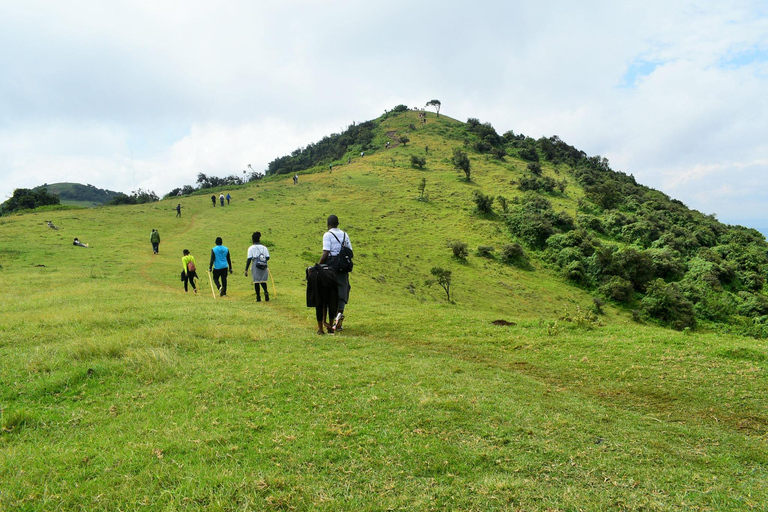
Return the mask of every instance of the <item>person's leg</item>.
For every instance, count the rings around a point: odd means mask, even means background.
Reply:
[[[225,296],[227,291],[227,284],[228,268],[224,268],[221,277],[222,287],[220,296]]]
[[[316,318],[318,326],[317,334],[324,334],[323,326],[323,322],[325,314],[325,305],[317,305],[315,309],[316,309]]]
[[[188,288],[189,276],[188,274],[184,274],[184,276],[182,280],[184,285],[184,288],[185,292],[188,292]]]
[[[261,297],[260,292],[259,283],[254,283],[254,287],[256,295],[256,301],[259,302],[261,301]]]
[[[262,289],[263,287],[265,297],[265,301],[269,301],[270,300],[266,282],[262,282],[261,284],[260,282]],[[257,294],[258,296],[258,291]]]
[[[189,279],[189,281],[195,293],[197,293],[197,290],[195,280],[198,277],[195,271],[188,273]]]
[[[220,269],[213,269],[213,280],[217,290],[221,290],[220,277]]]

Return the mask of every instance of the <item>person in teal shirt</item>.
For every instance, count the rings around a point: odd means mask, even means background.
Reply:
[[[221,237],[217,237],[215,241],[216,245],[212,248],[209,266],[209,272],[213,272],[213,279],[216,286],[220,292],[220,296],[226,296],[227,286],[227,275],[233,273],[229,250],[226,246],[222,246],[223,242]]]

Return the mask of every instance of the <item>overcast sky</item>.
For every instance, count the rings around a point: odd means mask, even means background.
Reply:
[[[252,168],[262,170],[274,159],[355,122],[373,119],[399,103],[418,107],[435,98],[442,102],[442,112],[463,121],[472,116],[491,123],[501,133],[510,130],[537,138],[554,135],[589,154],[607,156],[613,168],[723,221],[768,230],[768,5],[767,1],[657,0],[634,2],[392,0],[385,2],[316,0],[240,1],[88,1],[0,0],[0,202],[17,188],[70,180],[128,193],[139,186],[163,195],[179,185],[194,184],[197,172],[223,176]]]

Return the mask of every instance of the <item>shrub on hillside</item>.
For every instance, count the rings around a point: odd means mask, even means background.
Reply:
[[[499,195],[496,199],[499,204],[501,208],[503,213],[508,213],[509,207],[508,199],[506,197]]]
[[[648,285],[645,296],[641,301],[643,312],[650,317],[659,320],[677,330],[695,326],[695,317],[693,304],[684,297],[676,283],[666,283],[661,279],[656,279]]]
[[[494,247],[490,246],[480,245],[477,249],[477,255],[481,257],[489,258],[493,258]]]
[[[527,170],[536,175],[541,175],[542,173],[542,168],[540,163],[536,162],[531,162],[527,164]]]
[[[492,206],[494,198],[488,195],[483,194],[476,189],[473,193],[473,200],[476,205],[476,208],[479,213],[488,214],[493,212]]]
[[[415,168],[423,169],[426,164],[426,160],[424,157],[420,157],[415,155],[411,155],[410,160],[411,165],[414,169]]]
[[[0,214],[6,214],[27,209],[33,209],[41,206],[56,205],[60,204],[59,196],[48,193],[47,189],[43,188],[36,190],[19,188],[14,190],[12,197],[0,205]]]
[[[506,244],[502,246],[501,251],[501,258],[502,262],[509,264],[514,264],[527,261],[527,257],[523,248],[520,244],[515,243],[513,244]]]
[[[599,287],[599,292],[608,298],[617,302],[624,303],[629,302],[632,298],[634,291],[631,283],[627,280],[617,276],[612,276]]]
[[[469,254],[468,245],[464,242],[456,240],[448,241],[448,247],[452,250],[453,256],[459,259],[465,260]]]

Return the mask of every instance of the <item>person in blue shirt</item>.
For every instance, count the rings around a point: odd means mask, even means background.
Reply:
[[[229,250],[226,246],[222,246],[223,242],[221,237],[217,237],[215,241],[216,245],[212,248],[209,266],[209,272],[213,272],[213,279],[216,286],[220,292],[220,296],[226,296],[227,286],[227,274],[233,273]]]

